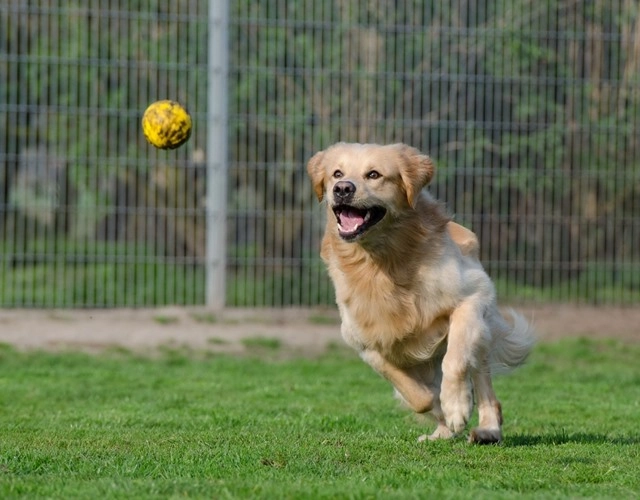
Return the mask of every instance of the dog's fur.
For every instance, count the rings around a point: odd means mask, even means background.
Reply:
[[[524,361],[534,343],[532,331],[523,318],[513,312],[513,324],[507,323],[497,308],[493,284],[478,260],[478,243],[474,233],[450,221],[443,207],[423,189],[432,179],[434,166],[430,158],[416,149],[403,144],[386,145],[338,143],[312,156],[307,167],[317,198],[327,204],[327,224],[320,251],[333,281],[342,322],[341,331],[345,340],[375,370],[391,382],[400,398],[417,413],[429,413],[437,420],[437,427],[429,439],[448,438],[463,432],[472,412],[474,394],[478,406],[479,426],[470,432],[470,442],[492,443],[501,441],[502,412],[492,386],[492,372],[517,366]]]

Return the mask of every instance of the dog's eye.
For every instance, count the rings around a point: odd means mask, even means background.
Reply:
[[[343,177],[343,175],[342,171],[338,170],[337,170],[333,172],[333,177],[337,179]]]
[[[369,179],[377,179],[381,177],[382,177],[380,173],[374,169],[366,174],[366,177]]]

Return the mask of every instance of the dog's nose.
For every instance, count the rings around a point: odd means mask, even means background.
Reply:
[[[334,185],[333,190],[334,197],[336,201],[345,202],[349,201],[353,196],[356,190],[356,186],[352,182],[348,181],[339,181]]]

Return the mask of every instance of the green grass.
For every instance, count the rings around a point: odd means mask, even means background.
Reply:
[[[521,278],[513,275],[502,276],[498,273],[493,277],[498,296],[512,301],[528,303],[577,302],[596,304],[634,305],[640,302],[640,267],[636,264],[630,264],[626,266],[608,266],[591,264],[579,274],[570,279],[562,279],[558,276],[548,277],[547,282],[526,285]]]
[[[202,305],[205,301],[205,269],[198,259],[183,259],[160,255],[151,246],[137,242],[122,243],[39,238],[0,241],[0,307],[133,307],[167,305]],[[318,254],[304,258],[298,267],[292,268],[277,266],[264,269],[260,266],[256,256],[237,248],[231,251],[247,258],[246,269],[232,267],[228,270],[226,300],[227,306],[274,306],[335,304],[333,287]]]
[[[170,350],[154,359],[116,351],[96,357],[82,354],[20,353],[4,346],[0,351],[0,498],[167,498],[171,497],[238,498],[636,498],[640,492],[640,370],[640,347],[610,342],[574,341],[540,345],[525,368],[495,382],[505,413],[505,441],[500,446],[471,446],[463,440],[419,444],[416,438],[431,426],[398,407],[388,385],[350,352],[334,348],[319,359],[266,360]]]
[[[280,340],[281,339],[265,337],[258,336],[260,337],[250,337],[246,338],[241,341],[244,346],[251,349],[278,350],[282,344]]]
[[[156,323],[164,325],[170,325],[178,323],[180,321],[178,317],[174,316],[166,315],[157,315],[153,318]]]
[[[151,246],[137,242],[122,243],[37,238],[13,242],[0,239],[0,307],[136,307],[166,305],[202,305],[205,300],[205,270],[194,258],[190,263],[157,254]],[[297,266],[262,266],[257,249],[250,247],[233,247],[230,252],[238,261],[227,270],[226,305],[234,307],[279,306],[303,305],[310,306],[335,304],[334,290],[324,264],[317,253],[303,257]],[[570,279],[548,270],[545,278],[534,284],[526,284],[524,273],[488,268],[501,300],[530,303],[573,302],[632,305],[640,302],[640,267],[636,264],[592,264]],[[318,323],[336,321],[320,314],[311,319]]]

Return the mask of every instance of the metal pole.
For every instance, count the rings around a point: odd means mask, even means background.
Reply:
[[[228,0],[209,0],[208,88],[207,134],[206,153],[207,171],[206,232],[206,305],[214,309],[222,309],[225,305],[226,284],[225,280],[226,262],[226,228],[228,172],[228,122],[227,118],[228,94],[227,80],[228,62],[228,31],[229,11]]]

